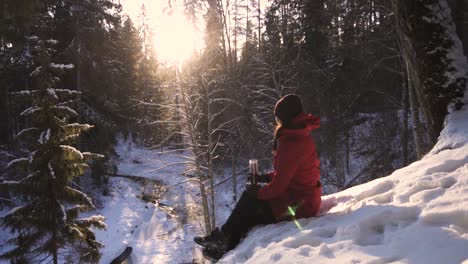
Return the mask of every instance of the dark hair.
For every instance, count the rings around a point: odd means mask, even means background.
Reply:
[[[303,112],[303,107],[302,102],[299,96],[295,94],[289,94],[279,99],[275,106],[274,111],[275,116],[280,120],[280,124],[277,125],[274,131],[274,138],[273,151],[277,151],[277,142],[280,135],[282,129],[286,128],[287,129],[299,129],[304,128],[304,124],[293,124],[291,121],[298,115]]]

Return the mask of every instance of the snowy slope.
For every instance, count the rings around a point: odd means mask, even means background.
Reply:
[[[323,215],[317,218],[301,219],[297,223],[287,222],[254,229],[240,245],[221,259],[220,263],[371,263],[461,263],[468,264],[468,104],[462,110],[451,114],[447,118],[447,123],[434,149],[422,159],[385,177],[323,198]]]

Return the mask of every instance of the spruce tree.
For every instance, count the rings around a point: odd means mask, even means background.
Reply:
[[[100,256],[99,250],[103,245],[97,241],[91,228],[105,229],[104,216],[96,215],[85,218],[79,218],[80,214],[94,208],[92,201],[86,194],[75,188],[74,178],[83,175],[88,167],[88,161],[102,157],[101,155],[87,152],[81,152],[72,145],[81,133],[90,129],[92,125],[73,123],[69,122],[78,115],[71,107],[78,92],[61,87],[61,81],[59,77],[64,70],[71,69],[73,65],[54,64],[51,59],[55,52],[53,47],[56,43],[52,41],[43,41],[35,38],[36,42],[32,50],[36,68],[30,75],[34,82],[32,86],[34,90],[27,90],[15,93],[18,99],[26,99],[33,104],[19,115],[30,121],[31,127],[24,129],[17,134],[17,138],[26,143],[30,151],[29,156],[11,161],[7,167],[23,168],[25,172],[23,179],[1,183],[15,196],[24,198],[24,204],[11,210],[7,215],[0,219],[1,226],[10,230],[14,237],[7,242],[12,246],[10,250],[0,255],[0,259],[23,263],[27,261],[34,263],[50,259],[57,264],[62,257],[71,256],[81,263],[85,262],[98,263]]]

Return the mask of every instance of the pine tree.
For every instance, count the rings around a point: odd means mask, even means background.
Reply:
[[[19,115],[30,120],[31,127],[24,129],[17,134],[17,138],[26,142],[30,149],[29,156],[11,161],[7,167],[23,168],[25,172],[24,177],[17,181],[4,182],[9,191],[17,197],[23,197],[25,203],[9,212],[0,221],[1,226],[10,230],[14,237],[7,242],[13,247],[0,256],[1,259],[24,263],[26,259],[34,263],[52,258],[54,264],[59,262],[59,255],[77,255],[80,263],[86,262],[97,263],[100,257],[99,250],[103,245],[97,241],[91,228],[105,229],[104,216],[96,215],[85,218],[79,218],[80,213],[88,211],[94,208],[92,201],[86,194],[73,187],[75,178],[84,174],[88,167],[87,162],[103,156],[87,152],[81,152],[71,145],[82,132],[89,130],[93,126],[68,122],[78,115],[70,106],[75,103],[73,98],[80,94],[76,91],[60,88],[61,81],[59,77],[62,71],[73,67],[73,65],[54,64],[51,59],[54,54],[54,41],[44,41],[34,38],[35,42],[32,52],[37,68],[29,75],[34,79],[33,90],[26,90],[15,93],[16,98],[31,100],[33,104]]]

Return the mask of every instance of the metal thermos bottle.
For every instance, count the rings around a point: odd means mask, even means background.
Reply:
[[[257,181],[256,177],[257,177],[259,173],[258,166],[258,161],[256,159],[253,159],[249,160],[249,169],[251,177],[251,184],[253,185],[257,185]]]

